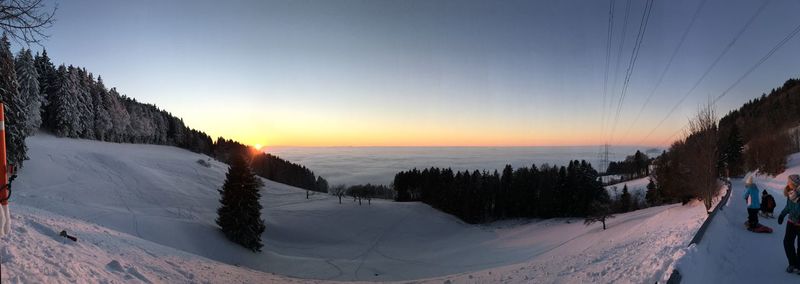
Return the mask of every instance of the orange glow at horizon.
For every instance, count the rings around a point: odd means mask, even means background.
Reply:
[[[355,125],[347,127],[334,128],[325,126],[313,127],[297,125],[273,126],[257,129],[228,129],[224,132],[217,132],[210,129],[209,134],[214,133],[211,137],[222,136],[233,139],[245,144],[253,145],[257,149],[264,151],[270,147],[385,147],[396,146],[419,147],[443,147],[447,146],[458,147],[465,146],[488,147],[555,146],[592,146],[604,144],[607,138],[598,132],[569,131],[569,127],[538,128],[520,132],[515,129],[470,129],[466,127],[428,127],[409,125],[404,127],[394,126],[371,128]],[[666,137],[654,137],[637,146],[667,146],[661,144]],[[611,145],[635,145],[642,140],[629,138],[624,140],[617,140]]]
[[[652,129],[648,126],[632,128],[628,135],[617,134],[612,143],[594,122],[589,123],[558,117],[536,121],[512,121],[508,117],[486,118],[477,116],[463,117],[431,117],[386,113],[379,115],[372,113],[343,112],[339,113],[310,108],[301,110],[297,108],[275,106],[269,110],[259,110],[246,105],[231,105],[217,111],[228,114],[221,118],[193,114],[194,109],[187,109],[186,125],[197,125],[214,139],[220,136],[262,149],[281,146],[316,147],[422,146],[484,146],[493,147],[536,146],[588,146],[601,145],[607,142],[612,145],[664,146],[665,141],[681,124],[665,125],[664,131],[656,133],[646,141],[640,140]]]

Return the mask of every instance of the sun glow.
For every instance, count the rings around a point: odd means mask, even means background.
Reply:
[[[262,145],[260,144],[256,144],[253,146],[256,150],[260,150],[262,149]]]

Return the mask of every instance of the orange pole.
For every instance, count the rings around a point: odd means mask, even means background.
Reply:
[[[6,148],[5,136],[4,109],[4,104],[0,101],[0,182],[2,182],[2,186],[0,189],[0,201],[1,199],[0,205],[4,206],[8,205],[9,189],[4,185],[8,184],[7,165]]]

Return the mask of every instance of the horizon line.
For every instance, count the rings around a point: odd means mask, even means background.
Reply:
[[[262,148],[520,148],[543,147],[555,148],[556,147],[602,147],[606,144],[593,144],[589,145],[318,145],[320,146],[312,145],[262,145]],[[608,145],[611,147],[635,147],[664,149],[668,146],[640,145],[623,144],[621,145]]]

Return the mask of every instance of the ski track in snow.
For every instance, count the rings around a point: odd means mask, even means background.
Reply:
[[[267,228],[262,237],[264,252],[255,254],[230,242],[218,231],[215,221],[220,189],[228,166],[212,160],[209,168],[198,164],[197,159],[207,160],[207,156],[168,146],[121,144],[62,138],[40,133],[27,139],[31,158],[15,183],[15,194],[12,200],[15,232],[6,237],[1,253],[13,255],[9,260],[3,259],[3,279],[19,282],[84,282],[201,283],[264,283],[338,281],[395,281],[421,283],[585,283],[628,283],[656,282],[664,277],[706,216],[702,203],[660,206],[619,215],[608,222],[609,229],[604,232],[599,224],[585,226],[582,219],[510,220],[484,225],[470,225],[421,203],[399,203],[377,199],[363,204],[322,194],[307,196],[304,190],[265,180],[261,201]],[[58,253],[49,258],[40,249],[70,253],[86,265],[76,266]],[[53,234],[63,228],[80,239],[78,243],[66,242]],[[16,242],[28,244],[43,243],[42,247],[24,246]]]

